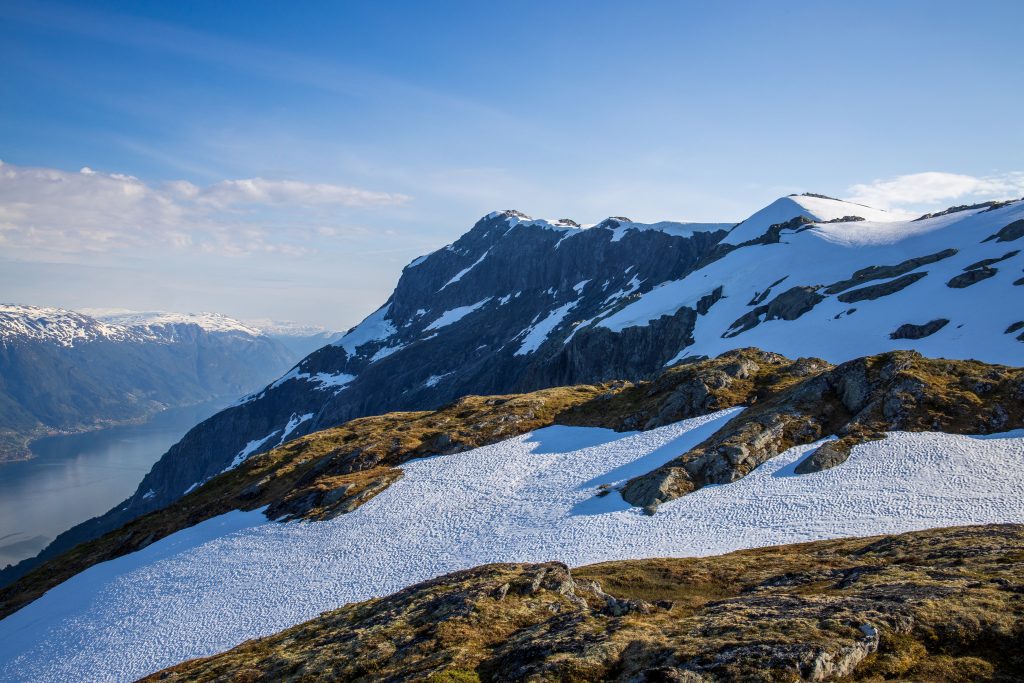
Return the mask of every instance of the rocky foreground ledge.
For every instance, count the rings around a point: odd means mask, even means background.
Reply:
[[[272,636],[250,641],[218,656],[190,661],[150,676],[147,681],[588,681],[934,681],[1020,681],[1024,668],[1024,525],[992,525],[920,531],[901,535],[828,541],[743,551],[716,557],[612,562],[570,570],[559,563],[487,565],[418,584],[387,597],[346,606]]]

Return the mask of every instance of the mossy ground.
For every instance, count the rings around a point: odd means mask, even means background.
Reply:
[[[902,535],[820,542],[743,551],[717,557],[610,562],[569,571],[562,564],[490,565],[433,579],[387,597],[346,606],[268,638],[250,641],[219,656],[184,663],[146,679],[173,681],[325,681],[418,680],[443,681],[789,681],[812,680],[877,681],[1014,681],[1024,674],[1024,526],[1004,525],[931,530]]]

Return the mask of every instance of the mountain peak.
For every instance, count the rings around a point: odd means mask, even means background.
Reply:
[[[736,245],[756,239],[764,235],[771,226],[802,217],[816,223],[854,221],[891,222],[899,219],[886,211],[814,193],[803,193],[781,197],[752,215],[741,223],[737,224],[723,240],[724,243]]]
[[[260,329],[219,313],[208,312],[190,313],[182,313],[162,311],[133,311],[122,309],[83,309],[83,312],[105,323],[132,328],[151,328],[155,326],[165,326],[194,324],[208,332],[239,332],[253,336],[260,336],[264,334]]]

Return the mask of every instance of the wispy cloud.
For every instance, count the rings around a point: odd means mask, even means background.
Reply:
[[[314,221],[318,210],[394,206],[410,200],[408,196],[336,184],[257,178],[224,180],[204,187],[183,180],[151,185],[131,175],[95,171],[87,167],[75,173],[49,168],[20,167],[0,162],[0,243],[7,248],[62,253],[111,251],[135,247],[168,246],[237,255],[259,251],[297,254],[306,249],[301,240],[278,229],[283,215],[291,225],[305,225],[304,217]],[[342,233],[344,228],[332,227],[332,234]],[[291,232],[311,234],[311,230],[295,230]]]
[[[850,201],[888,210],[905,211],[910,208],[937,208],[945,202],[974,202],[999,199],[1017,198],[1024,195],[1024,172],[1013,172],[984,177],[942,172],[922,172],[853,185],[848,191]]]

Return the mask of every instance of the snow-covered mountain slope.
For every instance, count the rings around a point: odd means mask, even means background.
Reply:
[[[255,326],[249,325],[219,313],[204,312],[198,313],[181,313],[161,311],[141,311],[93,309],[84,309],[83,313],[89,314],[106,323],[137,329],[162,330],[181,325],[194,325],[209,333],[238,333],[256,337],[263,334],[262,330]]]
[[[893,349],[915,349],[932,356],[1018,364],[1024,359],[1024,343],[1006,329],[1023,319],[1024,255],[1018,254],[1024,241],[986,239],[1024,217],[1024,201],[995,210],[972,209],[919,221],[810,224],[799,232],[781,235],[780,242],[736,249],[687,278],[660,285],[596,324],[617,332],[667,317],[705,293],[720,290],[723,296],[695,325],[693,344],[680,350],[673,360],[695,355],[714,355],[742,344],[770,349],[792,356],[811,355],[833,361]]]
[[[147,335],[143,330],[130,330],[121,325],[105,323],[87,314],[58,308],[29,306],[12,304],[0,304],[0,343],[13,343],[20,340],[44,341],[67,347],[71,347],[78,343],[103,339],[115,341],[145,341],[153,339],[153,335]]]
[[[337,342],[313,352],[283,377],[196,427],[157,464],[129,501],[74,534],[77,539],[94,537],[179,498],[190,485],[219,474],[242,454],[255,455],[281,442],[359,417],[392,411],[435,408],[467,394],[497,394],[586,382],[649,377],[673,362],[748,346],[839,361],[892,349],[919,349],[930,355],[1021,365],[1024,352],[1017,323],[1024,323],[1024,309],[1015,303],[1022,291],[1024,201],[952,211],[917,221],[891,221],[885,213],[817,196],[785,197],[740,224],[640,224],[614,217],[584,229],[567,220],[538,221],[513,211],[489,213],[458,240],[407,265],[390,299]],[[297,416],[311,416],[290,429]]]
[[[255,329],[221,315],[139,314],[98,318],[70,310],[4,304],[0,308],[0,458],[28,457],[27,440],[48,432],[86,429],[114,422],[142,418],[160,408],[244,393],[286,369],[293,358],[282,345]]]
[[[816,223],[829,222],[847,222],[863,220],[878,222],[896,222],[898,218],[884,211],[819,195],[806,194],[782,197],[735,226],[723,240],[723,243],[737,245],[762,237],[773,225],[785,223],[795,218],[801,217]]]
[[[461,454],[417,460],[404,465],[405,477],[352,513],[320,523],[269,524],[259,511],[230,513],[160,540],[141,551],[88,569],[0,623],[0,680],[79,680],[85,670],[96,680],[127,680],[188,658],[212,654],[252,637],[268,634],[350,601],[383,595],[439,574],[488,562],[560,560],[572,565],[622,558],[707,555],[735,549],[853,535],[867,535],[957,524],[1024,521],[1024,432],[976,437],[931,433],[899,433],[856,447],[846,463],[825,471],[797,476],[794,469],[816,445],[791,448],[738,482],[707,488],[667,504],[652,518],[625,504],[617,493],[596,497],[602,484],[615,484],[658,465],[698,443],[737,412],[730,410],[640,433],[618,433],[596,428],[551,427]]]

